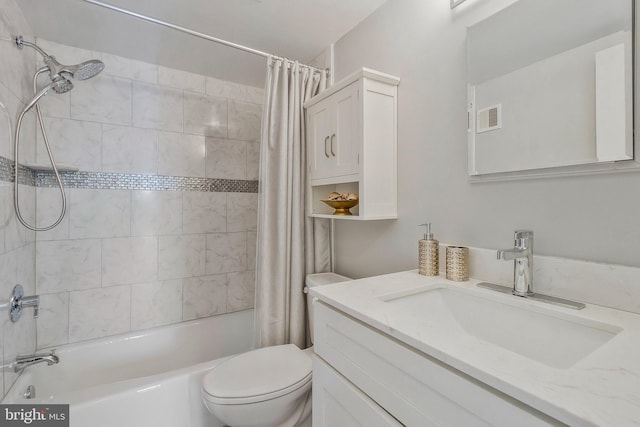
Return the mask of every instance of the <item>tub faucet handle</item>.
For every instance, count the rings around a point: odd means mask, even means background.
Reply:
[[[10,317],[12,322],[17,322],[21,317],[23,308],[28,307],[34,307],[34,318],[38,318],[39,312],[40,297],[38,295],[24,296],[24,288],[18,283],[13,289],[10,300],[0,301],[0,310],[5,308],[9,310]]]

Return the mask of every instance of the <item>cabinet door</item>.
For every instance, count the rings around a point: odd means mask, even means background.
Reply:
[[[308,134],[310,138],[308,145],[310,152],[309,160],[310,164],[310,175],[311,179],[327,178],[332,176],[333,170],[333,157],[330,151],[331,137],[333,133],[332,129],[333,121],[333,111],[331,99],[328,99],[323,102],[319,103],[307,112],[309,113],[308,121],[309,125]]]
[[[358,94],[359,86],[355,83],[337,92],[334,97],[335,107],[334,119],[335,121],[333,127],[334,131],[331,135],[330,146],[330,153],[334,159],[333,175],[338,176],[355,174],[359,172],[360,128],[360,113]]]
[[[312,403],[313,411],[313,427],[402,427],[402,425],[377,404],[319,358],[314,355],[313,368],[313,399]]]

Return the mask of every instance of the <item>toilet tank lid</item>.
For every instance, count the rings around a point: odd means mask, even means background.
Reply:
[[[330,272],[324,273],[318,273],[310,274],[306,276],[306,285],[309,287],[331,284],[336,283],[353,280],[351,278],[334,273]]]

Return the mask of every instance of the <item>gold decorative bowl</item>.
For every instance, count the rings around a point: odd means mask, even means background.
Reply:
[[[348,216],[353,215],[349,210],[354,207],[358,204],[359,200],[355,199],[356,200],[320,200],[331,207],[335,210],[333,215],[340,216]]]

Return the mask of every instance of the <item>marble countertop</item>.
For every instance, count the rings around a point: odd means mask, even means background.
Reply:
[[[454,282],[446,280],[443,276],[429,277],[421,276],[414,270],[312,288],[311,295],[335,308],[404,343],[564,423],[574,426],[604,426],[609,427],[640,426],[640,315],[590,304],[580,311],[520,298],[477,287],[478,281]],[[390,296],[416,293],[436,287],[446,287],[529,310],[539,310],[587,322],[601,322],[621,330],[605,344],[565,369],[552,367],[467,334],[451,334],[451,328],[421,322],[420,315],[408,313],[398,316],[384,300]]]

